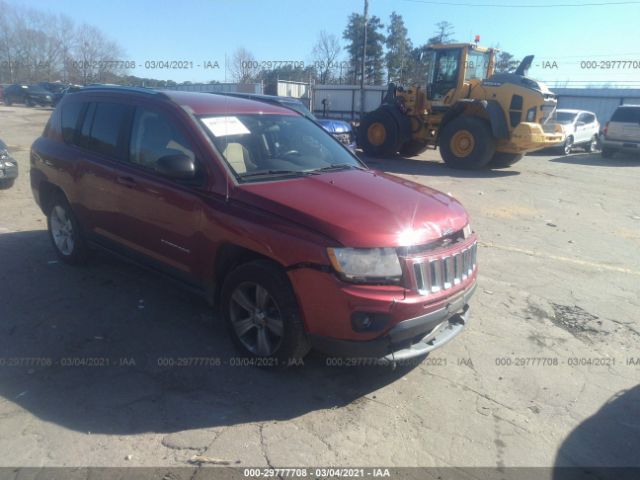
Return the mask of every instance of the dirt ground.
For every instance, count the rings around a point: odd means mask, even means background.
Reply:
[[[275,371],[243,367],[167,367],[167,359],[183,357],[233,357],[235,353],[224,329],[201,299],[150,273],[100,253],[86,267],[74,268],[58,263],[47,238],[45,218],[33,202],[29,184],[29,146],[42,130],[50,109],[0,106],[0,134],[19,163],[20,175],[14,188],[0,192],[0,466],[185,466],[197,455],[245,466],[561,466],[565,465],[640,466],[640,158],[620,156],[606,161],[597,154],[575,153],[567,157],[534,153],[507,170],[459,172],[445,168],[434,150],[414,159],[369,160],[370,166],[449,192],[465,204],[479,237],[479,287],[471,303],[471,323],[464,333],[413,369],[329,367],[318,353],[307,358],[304,368]],[[76,366],[77,359],[108,359],[108,366]]]

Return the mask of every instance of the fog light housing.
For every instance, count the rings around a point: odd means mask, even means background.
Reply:
[[[351,317],[351,322],[353,330],[357,332],[373,332],[383,330],[390,320],[390,315],[384,313],[374,312],[354,312]]]

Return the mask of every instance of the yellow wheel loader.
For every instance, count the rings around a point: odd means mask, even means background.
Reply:
[[[426,52],[429,56],[426,89],[421,86],[401,87],[391,83],[380,107],[364,116],[358,130],[358,143],[367,155],[388,156],[398,153],[404,156],[414,156],[430,148],[439,147],[444,162],[452,168],[475,169],[487,166],[498,168],[507,167],[521,159],[525,153],[557,145],[564,141],[564,135],[559,127],[545,126],[547,120],[555,113],[557,97],[543,84],[525,76],[534,56],[527,56],[514,73],[494,73],[496,51],[471,44],[431,45]]]

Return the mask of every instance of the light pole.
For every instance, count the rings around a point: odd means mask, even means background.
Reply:
[[[364,115],[365,101],[365,91],[364,86],[366,57],[367,37],[368,10],[368,0],[365,0],[364,7],[364,22],[363,47],[361,66],[361,71],[360,88],[361,92],[360,107],[360,114],[359,119],[361,122]]]

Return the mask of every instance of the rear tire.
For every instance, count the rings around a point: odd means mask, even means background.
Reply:
[[[585,147],[585,150],[590,153],[597,151],[598,147],[598,139],[597,135],[594,135],[589,142]]]
[[[601,152],[601,156],[604,158],[612,158],[614,155],[616,151],[613,149],[607,147],[603,147]]]
[[[13,102],[10,97],[5,97],[4,100],[5,105],[10,106],[11,106]]]
[[[444,126],[440,135],[439,147],[442,158],[449,167],[457,169],[479,169],[487,165],[494,155],[495,149],[495,142],[488,124],[484,121],[476,117],[463,115],[454,119]]]
[[[227,324],[234,343],[241,352],[252,358],[273,359],[275,363],[264,363],[265,366],[286,366],[304,357],[310,351],[310,346],[295,296],[287,276],[279,266],[267,260],[258,260],[238,266],[225,279],[221,296],[221,310]]]
[[[47,223],[50,240],[59,259],[68,264],[74,265],[84,263],[87,258],[88,249],[79,224],[69,204],[64,196],[60,194],[55,196],[51,203],[47,218]]]
[[[363,151],[368,155],[379,157],[391,156],[396,154],[400,147],[400,136],[399,127],[396,121],[391,114],[381,108],[366,115],[365,116],[357,134],[357,138]]]
[[[524,154],[517,154],[496,152],[490,162],[488,166],[495,168],[506,168],[511,166],[521,160],[524,156]]]
[[[428,146],[423,143],[412,140],[410,140],[403,144],[400,148],[399,152],[402,156],[409,157],[416,156],[422,153],[428,149]]]

